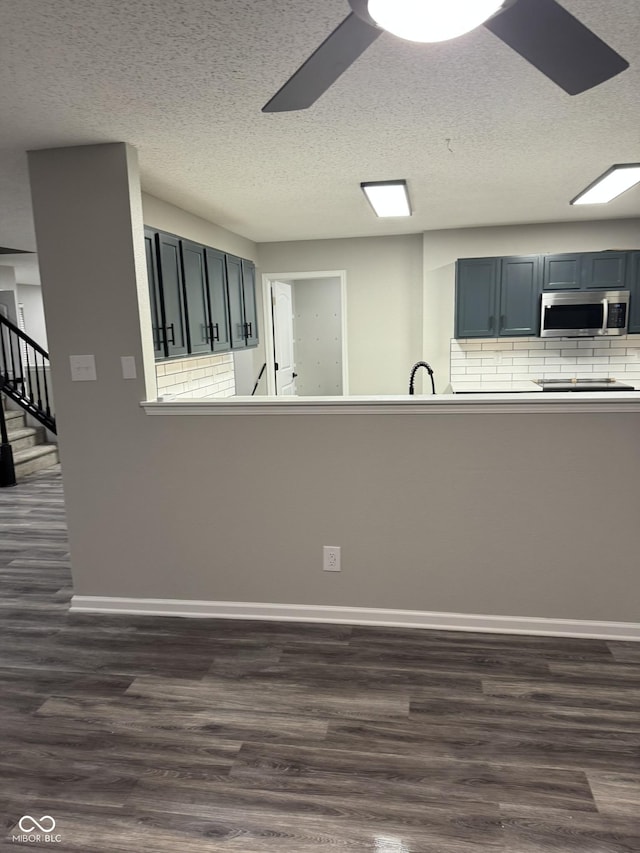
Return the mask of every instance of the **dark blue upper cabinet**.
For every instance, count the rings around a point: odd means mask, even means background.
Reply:
[[[542,289],[546,291],[573,290],[578,290],[582,288],[581,273],[581,254],[557,254],[544,256],[543,263],[543,274]]]
[[[640,252],[632,252],[628,257],[628,269],[626,286],[630,291],[630,306],[629,325],[628,330],[630,334],[640,334]]]
[[[258,345],[258,326],[257,307],[255,289],[255,266],[252,262],[242,259],[243,302],[244,306],[244,316],[246,339],[246,347],[254,347]]]
[[[494,258],[482,258],[478,259],[461,259],[456,262],[456,312],[455,333],[457,338],[492,337],[497,334],[497,295],[500,259]]]
[[[181,255],[183,275],[189,321],[189,330],[190,352],[195,353],[206,353],[211,351],[211,330],[209,301],[205,266],[204,247],[181,239]]]
[[[230,349],[230,341],[227,278],[225,255],[217,250],[206,248],[205,253],[209,298],[211,313],[211,337],[214,352],[224,352]]]
[[[152,228],[144,228],[144,235],[155,355],[157,359],[224,352],[258,345],[258,329],[255,287],[255,265],[251,262]]]
[[[150,229],[145,229],[144,238],[149,292],[154,350],[156,358],[165,357],[166,353],[164,342],[164,322],[162,314],[161,300],[159,286],[155,245],[155,232]]]
[[[526,336],[538,334],[539,328],[540,282],[540,256],[529,256],[502,258],[501,263],[500,290],[500,313],[498,334],[502,336]]]
[[[179,240],[172,236],[158,231],[155,236],[157,249],[158,268],[164,318],[163,333],[165,348],[167,356],[185,355],[188,351],[187,324]]]
[[[231,348],[235,349],[246,349],[246,331],[244,317],[244,307],[242,273],[242,261],[237,256],[226,255],[226,263],[228,290]]]
[[[582,267],[581,271],[582,281],[582,286],[587,289],[612,290],[624,289],[626,284],[626,266],[628,252],[599,252],[597,253],[586,253],[582,255],[581,260]]]

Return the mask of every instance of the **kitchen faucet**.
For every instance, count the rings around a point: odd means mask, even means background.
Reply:
[[[434,395],[436,394],[434,381],[433,370],[429,364],[424,361],[419,361],[413,366],[410,377],[409,390],[409,395],[414,395],[414,383],[416,372],[420,367],[424,367],[428,372],[431,380],[432,392]]]

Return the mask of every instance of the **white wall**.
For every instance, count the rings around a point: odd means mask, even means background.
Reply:
[[[347,309],[347,328],[349,359],[349,390],[352,395],[407,393],[410,371],[413,363],[421,358],[422,312],[422,235],[309,241],[261,244],[258,250],[258,265],[262,273],[274,274],[346,269]]]
[[[338,277],[292,280],[295,362],[297,392],[298,396],[338,396],[342,394],[342,336],[341,281]]]
[[[18,295],[14,267],[4,266],[0,266],[0,302],[6,310],[6,315],[10,321],[17,325],[18,323],[17,311]]]
[[[449,350],[454,331],[455,299],[455,263],[458,258],[492,257],[515,255],[597,251],[609,249],[640,249],[640,219],[626,219],[571,223],[557,223],[434,231],[424,233],[424,357],[436,370],[437,390],[442,393],[449,380]]]
[[[24,312],[25,328],[26,333],[45,349],[48,349],[48,345],[41,286],[18,284],[18,302],[23,305]]]
[[[171,204],[146,193],[142,193],[142,203],[144,224],[193,241],[256,262],[257,245],[251,241]]]

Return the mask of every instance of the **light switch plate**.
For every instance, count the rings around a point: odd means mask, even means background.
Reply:
[[[122,374],[124,380],[137,379],[137,374],[135,357],[131,356],[121,356]]]
[[[95,355],[73,355],[69,357],[71,374],[72,381],[94,381],[97,379],[95,359]]]

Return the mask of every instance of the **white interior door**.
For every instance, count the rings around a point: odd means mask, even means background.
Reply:
[[[290,283],[275,281],[272,284],[272,305],[275,360],[277,367],[275,375],[276,379],[276,395],[296,396],[294,345],[292,288]]]

